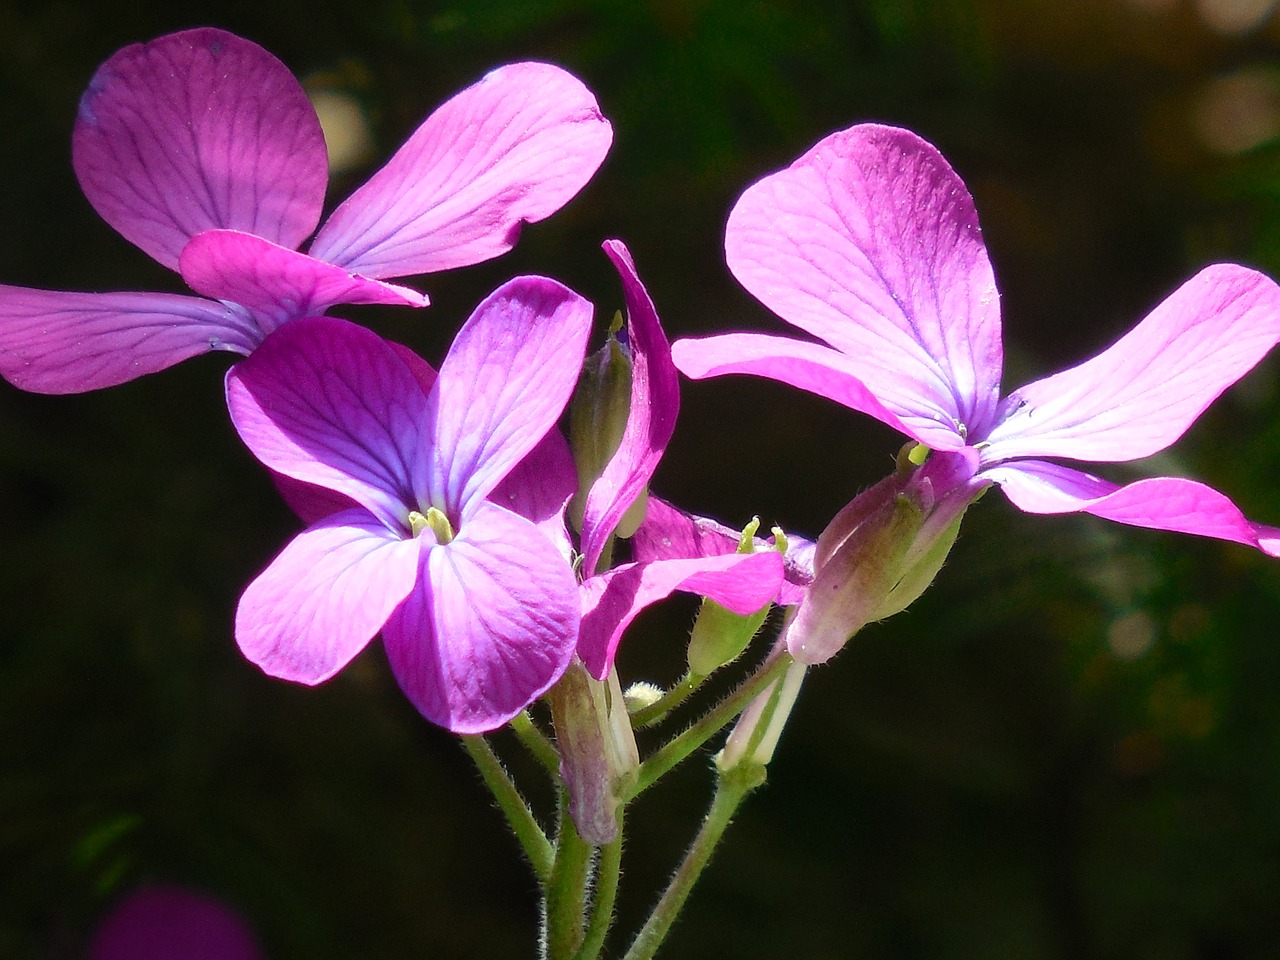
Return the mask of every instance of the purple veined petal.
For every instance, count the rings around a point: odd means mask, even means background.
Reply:
[[[257,458],[273,471],[350,497],[374,514],[392,530],[407,531],[408,512],[419,505],[418,493],[426,488],[428,400],[414,374],[395,349],[369,330],[336,318],[320,317],[295,320],[277,329],[251,356],[227,372],[227,405],[238,433]]]
[[[1092,461],[1128,461],[1160,451],[1177,439],[1215,398],[1255,366],[1280,339],[1280,287],[1266,276],[1238,265],[1220,264],[1205,268],[1156,307],[1146,318],[1114,344],[1083,364],[1018,389],[1006,400],[1007,418],[992,431],[983,458],[989,462],[1023,456],[1059,456]]]
[[[493,504],[483,503],[470,513],[452,543],[424,550],[418,586],[389,619],[382,633],[388,659],[401,688],[426,719],[459,734],[483,733],[500,727],[550,688],[567,668],[574,651],[580,617],[576,584],[570,566],[533,524]]]
[[[741,533],[710,518],[692,515],[651,494],[647,502],[646,516],[630,540],[633,559],[640,562],[726,555],[736,553]],[[814,575],[815,542],[793,534],[787,534],[787,551],[783,558],[784,578],[775,601],[780,605],[789,606],[799,603]],[[773,549],[773,538],[755,537],[755,548],[757,552]]]
[[[612,128],[601,115],[594,97],[579,80],[558,67],[539,63],[517,63],[498,68],[445,103],[429,117],[380,171],[336,209],[321,229],[309,251],[314,256],[375,279],[435,272],[485,261],[506,252],[515,244],[522,223],[541,221],[564,205],[582,188],[602,162],[612,140]]]
[[[113,228],[162,264],[176,270],[183,246],[199,232],[218,228],[241,229],[294,249],[316,228],[328,177],[325,141],[315,112],[297,80],[280,61],[256,44],[221,30],[201,27],[122,48],[97,70],[82,98],[73,136],[73,165],[87,199]]]
[[[818,337],[848,356],[851,371],[889,410],[963,424],[970,433],[983,433],[995,420],[1002,361],[998,295],[970,193],[937,149],[907,130],[865,123],[828,136],[786,169],[765,177],[747,189],[731,213],[726,230],[726,254],[731,272],[754,295],[785,320]]]
[[[1186,478],[1162,477],[1144,479],[1122,486],[1072,468],[1043,461],[1024,460],[985,469],[981,477],[995,481],[1013,504],[1026,512],[1046,514],[1084,512],[1129,525],[1198,535],[1252,546],[1272,556],[1280,556],[1280,530],[1248,521],[1230,499],[1207,485]]]
[[[966,443],[951,420],[936,420],[932,414],[921,414],[916,409],[897,410],[883,401],[857,376],[863,368],[841,352],[819,344],[761,334],[741,333],[679,340],[672,347],[673,362],[681,372],[695,380],[730,374],[744,374],[765,377],[825,397],[853,410],[867,414],[933,449],[948,450],[962,449]]]
[[[227,230],[210,230],[195,236],[182,252],[179,265],[183,279],[198,293],[220,300],[231,301],[249,309],[271,329],[293,318],[320,315],[335,304],[384,304],[420,307],[428,305],[428,297],[408,288],[350,274],[346,270],[247,233]]]
[[[356,502],[347,496],[317,485],[298,480],[270,470],[271,478],[282,498],[292,511],[308,525],[336,513],[358,506]],[[396,354],[409,366],[424,394],[429,394],[436,377],[434,368],[409,348],[393,341],[386,341]],[[526,461],[534,459],[540,451],[536,450]],[[531,514],[515,511],[532,519]],[[566,446],[564,456],[569,456]]]
[[[612,668],[617,648],[626,629],[641,610],[680,589],[708,597],[737,614],[746,615],[761,609],[776,596],[782,579],[782,558],[775,551],[761,553],[667,560],[619,565],[581,584],[582,620],[578,642],[578,653],[592,676],[603,680]]]
[[[244,655],[271,676],[315,685],[334,675],[364,648],[412,589],[417,580],[421,539],[399,539],[367,511],[358,508],[330,516],[300,533],[247,588],[237,608],[235,623],[236,640]]]
[[[188,296],[144,292],[92,293],[61,292],[0,285],[0,375],[23,390],[54,394],[78,393],[116,385],[169,367],[191,357],[211,351],[227,351],[247,356],[263,337],[253,317],[237,306]]]
[[[652,302],[637,273],[631,255],[620,240],[606,240],[603,247],[621,277],[627,311],[627,331],[632,363],[632,385],[628,418],[618,449],[592,486],[585,504],[581,534],[584,572],[592,574],[610,534],[650,480],[674,432],[679,406],[678,374],[671,358],[671,349]]]
[[[557,281],[539,277],[518,277],[501,286],[480,304],[458,334],[440,370],[432,396],[431,422],[435,459],[430,502],[455,520],[471,505],[484,498],[540,442],[559,418],[575,386],[581,369],[593,310],[590,303]]]
[[[489,500],[532,522],[557,548],[567,562],[572,556],[573,544],[565,524],[564,514],[567,503],[577,489],[577,475],[567,441],[558,429],[552,429],[543,439],[497,486],[489,495]]]

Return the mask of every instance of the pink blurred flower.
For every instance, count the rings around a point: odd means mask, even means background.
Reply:
[[[522,223],[543,220],[570,200],[597,170],[613,137],[590,92],[575,77],[548,63],[517,63],[498,68],[448,101],[426,120],[382,169],[331,213],[304,254],[297,249],[318,225],[328,178],[326,147],[317,116],[300,84],[280,61],[256,44],[216,28],[199,28],[124,47],[98,69],[82,99],[73,137],[73,165],[87,199],[110,225],[159,263],[178,272],[199,297],[162,293],[70,293],[0,285],[0,374],[22,389],[50,393],[82,392],[118,384],[212,350],[248,355],[280,324],[346,303],[427,305],[427,296],[383,279],[435,272],[495,258],[515,245]]]

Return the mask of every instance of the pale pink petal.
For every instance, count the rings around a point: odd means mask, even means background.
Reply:
[[[964,426],[970,433],[983,433],[994,422],[1002,363],[998,295],[973,204],[965,185],[935,148],[907,130],[865,123],[828,136],[786,169],[762,179],[746,191],[730,215],[726,231],[726,253],[730,269],[749,291],[785,320],[818,337],[848,356],[849,369],[886,408],[904,419],[913,416]]]
[[[1083,364],[1016,390],[1005,402],[1006,418],[990,435],[984,458],[990,462],[1027,455],[1067,457],[1093,461],[1126,461],[1150,455],[1174,442],[1212,401],[1257,364],[1280,339],[1280,287],[1264,275],[1237,265],[1221,264],[1203,269],[1154,309],[1141,323],[1110,347]]]
[[[570,566],[551,543],[528,521],[487,502],[470,513],[452,542],[425,550],[418,587],[390,617],[383,632],[388,659],[403,691],[426,719],[457,733],[481,733],[500,727],[550,688],[564,671],[573,655],[579,620],[577,589]]]
[[[605,241],[604,248],[620,274],[627,310],[627,338],[632,364],[632,384],[628,418],[620,444],[587,496],[581,530],[583,569],[588,576],[593,572],[608,538],[628,509],[645,489],[672,436],[679,408],[679,378],[671,357],[671,349],[652,302],[640,280],[628,250],[619,240]]]
[[[934,449],[952,450],[962,448],[966,442],[950,419],[937,420],[934,414],[908,409],[900,416],[884,404],[859,377],[864,368],[853,359],[824,345],[762,334],[739,333],[677,341],[672,348],[674,363],[681,372],[695,380],[730,374],[745,374],[766,377],[830,399],[853,410],[865,413]]]
[[[418,380],[396,350],[371,331],[334,317],[300,319],[280,327],[247,359],[231,369],[227,377],[227,402],[235,427],[254,455],[273,471],[350,497],[380,518],[390,529],[408,532],[408,513],[418,505],[427,456],[428,402]]]
[[[263,337],[255,321],[240,307],[194,297],[156,293],[82,293],[51,291],[0,285],[0,375],[23,390],[55,394],[76,393],[116,385],[166,368],[194,356],[216,350],[248,355]]]
[[[745,615],[758,611],[776,596],[782,580],[782,557],[773,550],[759,553],[670,560],[625,564],[588,579],[581,585],[582,619],[577,651],[592,676],[602,679],[608,675],[623,634],[639,611],[679,589],[708,597],[735,613]]]
[[[482,302],[459,332],[441,368],[432,395],[430,418],[434,435],[435,464],[429,501],[453,517],[484,497],[540,442],[559,418],[578,380],[592,317],[592,304],[557,282],[541,277],[519,277],[504,284]]]
[[[1184,478],[1164,477],[1144,479],[1122,486],[1065,466],[1036,460],[1024,460],[985,469],[980,476],[996,482],[1014,505],[1027,512],[1047,514],[1084,512],[1125,524],[1210,537],[1255,547],[1270,555],[1280,557],[1280,530],[1248,521],[1230,499],[1207,485]]]
[[[176,270],[185,243],[203,230],[227,228],[253,233],[291,248],[299,245],[317,226],[327,180],[326,148],[319,121],[298,81],[280,61],[256,44],[221,30],[201,27],[122,48],[97,70],[82,98],[73,138],[73,165],[88,200],[111,226],[162,264]]]
[[[648,499],[645,518],[629,541],[633,559],[640,562],[727,555],[737,552],[741,533],[712,519],[690,514],[651,494]],[[814,576],[815,542],[793,534],[787,534],[787,548],[784,558],[784,578],[775,601],[780,605],[789,606],[799,603]],[[773,538],[754,537],[754,547],[757,552],[774,549]]]
[[[422,307],[429,303],[425,296],[411,289],[354,275],[343,269],[247,233],[225,230],[210,230],[197,235],[182,251],[179,267],[184,280],[193,290],[206,296],[240,304],[262,319],[264,326],[273,329],[283,322],[305,316],[320,315],[336,304],[386,304]]]
[[[339,207],[321,229],[310,251],[313,255],[369,277],[392,277],[439,271],[476,263],[498,256],[514,246],[522,223],[539,221],[557,211],[583,187],[601,163],[611,143],[612,131],[586,86],[562,69],[542,63],[515,63],[495,70],[436,110],[378,173]]]
[[[271,676],[312,684],[328,679],[354,658],[380,630],[390,614],[412,590],[418,575],[419,540],[405,540],[392,535],[378,519],[361,509],[352,509],[326,518],[299,534],[246,589],[236,610],[235,637],[244,655]]]

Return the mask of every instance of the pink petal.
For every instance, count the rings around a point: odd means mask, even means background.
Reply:
[[[851,371],[884,406],[904,420],[913,416],[963,426],[971,433],[985,431],[995,418],[1002,358],[998,296],[972,200],[962,181],[933,146],[906,130],[866,123],[828,136],[789,167],[750,186],[731,213],[725,234],[729,268],[748,290],[783,318],[847,354]]]
[[[1057,456],[1096,461],[1128,461],[1160,451],[1176,440],[1211,402],[1257,364],[1280,339],[1280,287],[1264,275],[1236,265],[1220,264],[1203,269],[1154,309],[1141,323],[1109,348],[1080,365],[1017,390],[1004,402],[1009,415],[988,437],[991,442],[983,457],[989,462],[1028,455]]]
[[[645,518],[630,540],[633,559],[640,562],[669,559],[720,556],[736,553],[741,533],[710,518],[692,515],[651,494],[648,499]],[[815,543],[797,535],[787,534],[787,550],[783,558],[784,579],[774,600],[782,606],[796,605],[803,598],[805,589],[813,580]],[[774,549],[773,538],[755,537],[754,544],[757,552]]]
[[[317,485],[297,480],[272,471],[271,478],[282,498],[294,513],[308,525],[333,514],[357,506],[356,502],[347,496]],[[435,369],[406,346],[392,341],[386,342],[410,369],[425,395],[429,394],[436,377]]]
[[[538,277],[521,277],[507,282],[480,304],[458,334],[440,370],[432,396],[430,423],[434,425],[436,458],[430,502],[454,517],[485,496],[537,445],[557,421],[575,387],[582,363],[593,311],[590,303],[556,281]]]
[[[390,534],[382,523],[363,509],[353,509],[328,517],[299,534],[247,588],[236,611],[236,640],[245,656],[271,676],[312,684],[326,680],[352,660],[368,643],[413,588],[417,578],[420,541],[401,539]]]
[[[336,304],[381,304],[427,306],[427,297],[410,289],[350,274],[346,270],[247,233],[213,229],[195,236],[182,252],[179,265],[184,280],[199,294],[242,305],[264,320],[265,327],[271,330],[283,322],[305,316],[320,315]]]
[[[287,506],[305,523],[309,525],[339,512],[358,507],[358,503],[348,496],[317,485],[300,481],[270,470],[271,480]]]
[[[730,374],[745,374],[766,377],[830,399],[849,408],[869,415],[934,449],[960,449],[966,444],[951,420],[936,420],[933,415],[908,410],[900,416],[888,408],[859,377],[864,370],[857,361],[827,346],[781,337],[743,333],[676,341],[672,349],[674,362],[681,372],[695,380]]]
[[[564,512],[567,503],[577,489],[577,475],[567,441],[558,429],[552,429],[543,439],[497,486],[489,496],[489,500],[532,522],[557,548],[568,561],[574,549],[565,525]]]
[[[1229,498],[1202,483],[1182,478],[1164,477],[1144,479],[1122,486],[1068,467],[1037,460],[1024,460],[983,470],[981,476],[996,482],[1014,505],[1027,512],[1048,514],[1084,512],[1125,524],[1210,537],[1255,547],[1272,556],[1280,556],[1280,530],[1248,521]]]
[[[253,233],[293,249],[316,228],[327,182],[326,147],[316,114],[299,83],[282,63],[258,45],[221,30],[202,27],[123,48],[99,68],[82,98],[73,138],[73,164],[86,196],[105,221],[160,263],[175,270],[185,243],[203,230],[227,228]]]
[[[55,394],[76,393],[112,386],[165,368],[210,350],[250,354],[263,335],[254,320],[239,307],[193,297],[156,293],[80,293],[51,291],[0,285],[0,375],[24,390]]]
[[[227,401],[235,427],[254,455],[273,471],[350,497],[381,519],[392,530],[407,532],[407,513],[419,503],[418,492],[425,490],[425,459],[430,455],[423,435],[428,428],[428,400],[417,379],[395,349],[369,330],[336,318],[324,317],[296,320],[279,328],[247,359],[231,369],[227,377]]]
[[[632,258],[621,241],[609,240],[602,245],[621,276],[627,310],[627,331],[632,363],[632,385],[628,420],[618,448],[591,489],[586,500],[581,532],[584,572],[592,574],[608,537],[649,482],[674,431],[679,407],[678,373],[671,359],[671,349],[652,302],[636,272]]]
[[[564,671],[573,655],[579,620],[577,590],[571,569],[555,548],[530,522],[487,502],[468,515],[453,542],[424,551],[419,586],[392,615],[382,633],[389,661],[403,691],[426,719],[457,733],[481,733],[500,727],[550,688]]]
[[[746,615],[758,611],[776,597],[782,578],[782,558],[777,552],[768,552],[624,564],[585,581],[581,586],[582,620],[578,643],[578,653],[592,676],[602,679],[609,674],[623,633],[640,610],[680,589],[708,597],[737,614]]]
[[[539,221],[558,210],[582,188],[601,163],[612,141],[612,128],[601,115],[593,96],[580,81],[557,67],[539,63],[515,63],[495,70],[436,110],[378,173],[339,207],[320,230],[310,254],[370,277],[392,277],[445,270],[494,258],[514,246],[522,223]]]

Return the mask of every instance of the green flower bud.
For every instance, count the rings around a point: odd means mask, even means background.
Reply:
[[[580,531],[587,494],[619,447],[626,428],[630,407],[632,384],[632,363],[630,351],[616,336],[623,327],[623,318],[620,311],[611,322],[605,346],[586,359],[576,391],[570,405],[569,438],[578,477],[578,491],[569,506],[569,519]],[[639,504],[639,517],[623,532],[636,509],[634,504],[617,529],[619,536],[629,536],[644,518],[644,503]]]

